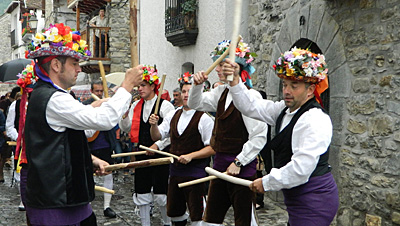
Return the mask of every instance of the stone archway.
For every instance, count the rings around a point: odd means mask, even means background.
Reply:
[[[310,40],[318,45],[325,57],[329,70],[330,95],[329,99],[330,105],[330,115],[332,119],[334,129],[334,133],[331,145],[330,162],[333,167],[335,177],[338,178],[339,156],[338,156],[341,143],[341,134],[344,122],[342,111],[345,109],[344,104],[346,100],[350,95],[351,86],[350,71],[347,63],[341,34],[340,27],[333,18],[327,13],[325,1],[315,0],[311,0],[306,4],[302,1],[298,1],[287,11],[285,20],[283,22],[276,42],[270,59],[277,59],[282,52],[289,50],[292,45],[302,38]],[[267,96],[279,97],[279,80],[272,68],[272,64],[276,63],[272,60],[267,71]]]

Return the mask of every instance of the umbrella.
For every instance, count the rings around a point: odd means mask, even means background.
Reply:
[[[9,61],[5,63],[0,66],[0,81],[5,82],[5,81],[16,80],[18,79],[17,75],[29,64],[33,61],[31,60],[20,58],[21,59],[17,59]]]

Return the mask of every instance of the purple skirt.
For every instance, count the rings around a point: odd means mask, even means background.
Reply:
[[[284,199],[288,214],[289,214],[289,220],[290,226],[329,226],[336,214],[339,204],[338,190],[334,179],[331,173],[327,173],[326,175],[311,177],[308,182],[304,184],[291,189],[283,189]]]

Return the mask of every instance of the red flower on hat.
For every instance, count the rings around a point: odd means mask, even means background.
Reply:
[[[28,59],[28,57],[29,51],[27,49],[25,52],[25,58]]]
[[[76,34],[72,34],[72,37],[73,41],[80,41],[81,38],[80,35]]]
[[[71,49],[72,49],[73,45],[73,42],[68,42],[65,46]]]
[[[62,23],[58,23],[60,24],[55,24],[55,25],[58,30],[58,34],[63,36],[68,34],[72,31],[71,30],[69,26],[64,26],[64,24]]]

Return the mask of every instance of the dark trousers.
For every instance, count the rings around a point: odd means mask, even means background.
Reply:
[[[106,36],[107,38],[107,51],[109,47],[109,40],[108,35],[104,34],[101,34],[101,56],[99,56],[99,52],[100,46],[99,47],[100,42],[100,38],[96,36],[95,43],[95,57],[100,57],[104,58],[105,56],[106,50],[105,52],[106,42]]]

